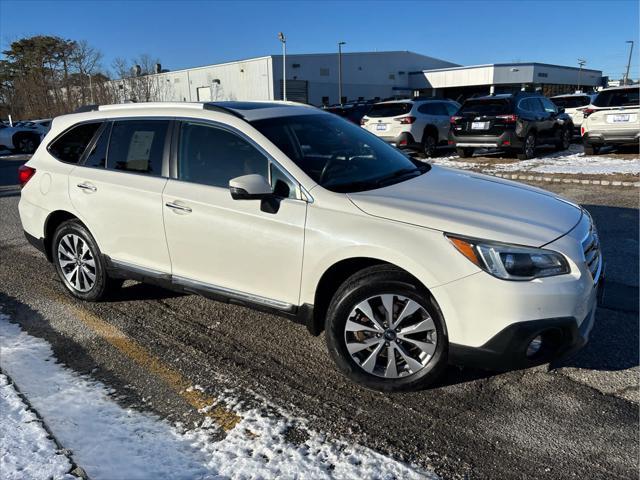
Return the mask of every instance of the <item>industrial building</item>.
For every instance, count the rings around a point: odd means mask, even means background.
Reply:
[[[283,98],[283,58],[280,54],[262,57],[125,79],[114,81],[119,102],[134,99],[138,101],[205,101],[228,100],[279,100]],[[407,51],[341,53],[343,102],[362,100],[410,96],[412,91],[409,82],[410,72],[458,66],[454,63]],[[315,54],[286,54],[286,87],[288,100],[318,105],[338,103],[339,55],[335,53]]]
[[[525,88],[540,89],[544,95],[551,96],[566,93],[572,93],[577,90],[590,91],[597,87],[602,86],[604,81],[601,71],[581,68],[540,63],[507,63],[426,69],[419,72],[412,72],[410,76],[410,84],[415,95],[435,96],[460,100],[476,95],[485,95],[493,93],[511,93]]]

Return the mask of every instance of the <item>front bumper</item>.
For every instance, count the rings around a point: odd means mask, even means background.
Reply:
[[[515,133],[515,131],[508,130],[498,136],[486,135],[456,135],[454,131],[450,132],[449,143],[457,148],[519,148],[523,145],[522,141]]]

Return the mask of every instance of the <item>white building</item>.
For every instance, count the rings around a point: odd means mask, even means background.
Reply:
[[[597,70],[532,62],[530,63],[515,63],[449,67],[423,70],[418,72],[412,72],[410,84],[414,92],[423,95],[433,95],[455,99],[466,98],[472,95],[496,93],[511,93],[524,87],[531,88],[540,88],[545,95],[550,96],[565,93],[571,93],[579,89],[590,91],[602,85],[603,81],[602,72]]]
[[[282,100],[282,55],[272,55],[243,60],[114,81],[121,102],[134,98],[139,101],[205,101],[228,100]],[[457,64],[407,51],[342,53],[342,82],[343,102],[360,100],[410,96],[412,92],[409,79],[411,72],[457,66]],[[286,56],[287,99],[317,105],[339,103],[338,92],[338,53],[324,53],[320,54],[290,54]],[[140,82],[144,83],[145,88],[140,88]]]

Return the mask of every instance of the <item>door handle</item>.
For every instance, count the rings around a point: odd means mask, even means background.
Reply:
[[[77,185],[77,187],[83,190],[88,193],[93,193],[97,191],[97,187],[96,187],[93,185],[86,182],[85,182]]]
[[[173,202],[167,202],[165,207],[171,208],[176,213],[191,213],[192,211],[193,210],[189,207]]]

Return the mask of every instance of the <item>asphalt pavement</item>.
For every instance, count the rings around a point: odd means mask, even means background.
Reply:
[[[65,293],[50,263],[25,242],[17,212],[18,195],[0,197],[0,304],[26,331],[49,340],[59,361],[112,387],[119,401],[134,408],[153,411],[170,420],[196,425],[202,414],[145,359],[153,357],[212,397],[240,399],[248,404],[267,404],[274,410],[305,419],[305,426],[419,465],[448,478],[638,478],[638,379],[638,189],[555,184],[546,186],[587,207],[597,223],[607,264],[607,286],[604,303],[598,310],[590,344],[574,358],[553,365],[499,374],[469,369],[450,368],[446,379],[431,389],[411,393],[385,394],[364,390],[338,375],[328,356],[323,336],[311,337],[304,328],[285,319],[191,295],[183,295],[129,281],[112,301],[93,304],[76,301]],[[112,337],[122,336],[149,354],[147,358],[118,347]],[[287,434],[292,443],[305,442],[304,430],[293,427]]]

